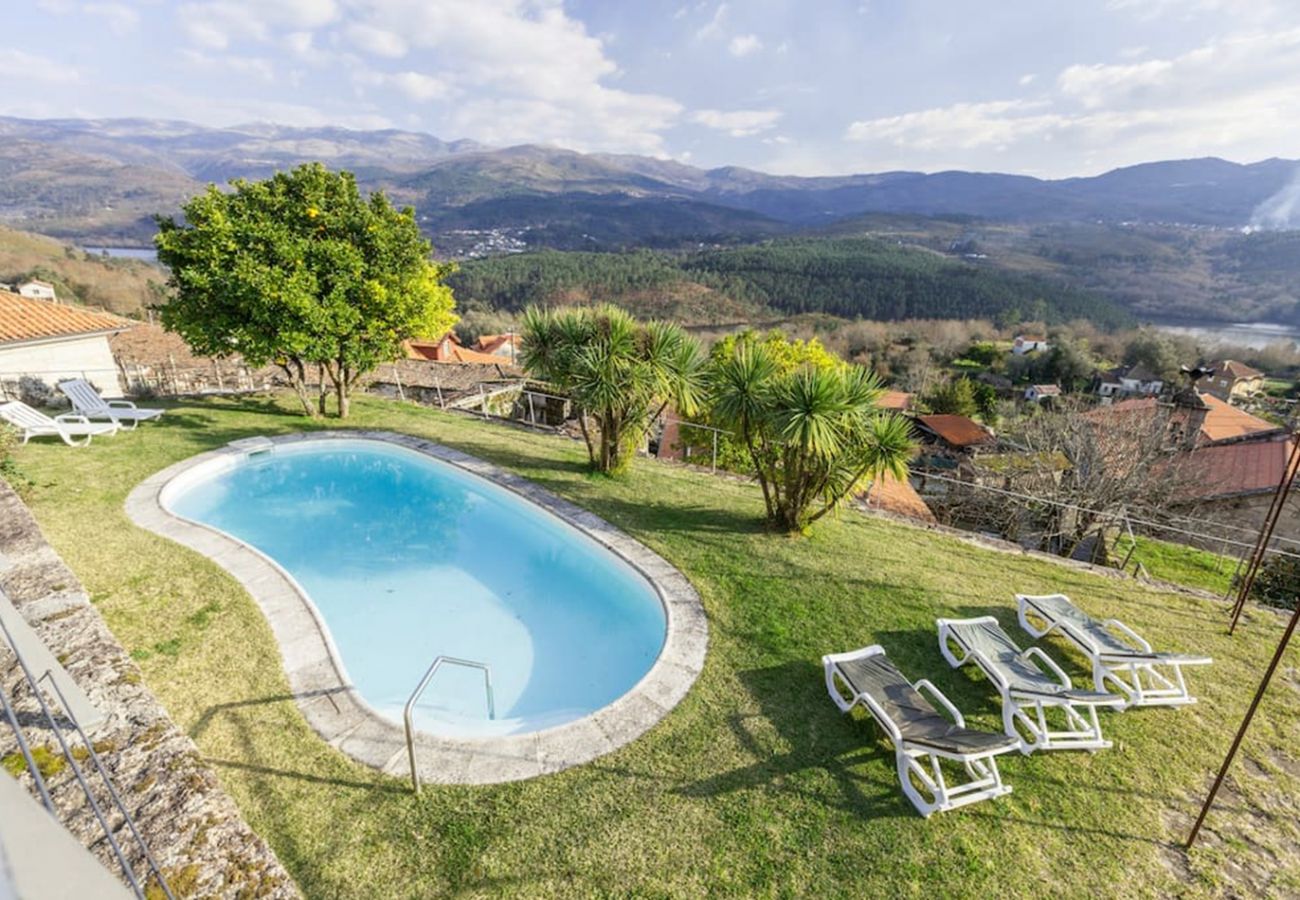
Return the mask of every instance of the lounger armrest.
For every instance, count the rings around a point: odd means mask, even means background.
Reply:
[[[1103,623],[1106,627],[1114,629],[1120,632],[1134,642],[1141,651],[1148,653],[1152,653],[1153,651],[1149,643],[1121,621],[1112,618],[1107,620]]]
[[[1072,689],[1072,683],[1069,677],[1041,648],[1035,646],[1027,649],[1021,655],[1025,660],[1038,659],[1052,671],[1060,681],[1063,687],[1067,689]]]
[[[108,407],[114,408],[137,409],[136,405],[134,402],[127,400],[108,400],[106,402]]]
[[[964,718],[960,712],[946,697],[942,692],[927,679],[920,679],[912,685],[919,692],[926,691],[944,707],[946,708],[953,718],[956,725],[965,728]]]
[[[76,413],[66,413],[55,416],[53,421],[62,424],[71,424],[90,425],[89,419],[84,415]]]

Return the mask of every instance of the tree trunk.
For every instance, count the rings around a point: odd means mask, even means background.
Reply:
[[[304,414],[314,419],[318,417],[314,410],[306,388],[305,379],[305,366],[301,360],[289,359],[283,362],[277,363],[284,371],[294,390],[303,406]]]
[[[324,364],[318,364],[318,399],[317,397],[319,417],[324,418],[327,414],[327,399],[328,391],[326,379],[325,368]]]
[[[340,379],[336,384],[336,396],[339,418],[347,418],[350,410],[350,399],[348,386],[346,380]]]

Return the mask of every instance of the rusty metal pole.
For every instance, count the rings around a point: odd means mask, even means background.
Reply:
[[[1296,476],[1297,465],[1300,464],[1300,438],[1295,438],[1267,515],[1260,532],[1250,563],[1242,580],[1238,596],[1232,612],[1229,634],[1233,634],[1243,612],[1277,523],[1283,511]]]
[[[1300,619],[1300,597],[1297,597],[1295,610],[1244,718],[1238,730],[1227,755],[1186,842],[1185,847],[1190,849],[1194,843],[1206,817],[1233,761],[1270,682],[1282,658]]]

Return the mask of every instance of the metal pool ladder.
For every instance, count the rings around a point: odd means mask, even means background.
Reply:
[[[418,794],[421,788],[416,762],[413,735],[412,713],[415,705],[440,667],[444,664],[480,669],[483,673],[489,714],[489,719],[495,719],[495,707],[490,667],[486,663],[442,655],[439,655],[433,662],[413,692],[405,705],[403,715],[410,770],[414,791]]]

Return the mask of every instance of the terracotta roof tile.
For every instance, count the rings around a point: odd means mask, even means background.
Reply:
[[[878,402],[879,407],[883,409],[899,411],[905,411],[910,409],[912,401],[912,395],[906,392],[889,389],[884,392]]]
[[[1190,491],[1195,499],[1207,500],[1268,492],[1274,490],[1284,471],[1291,448],[1291,440],[1274,440],[1270,441],[1252,441],[1204,446],[1189,452],[1189,463],[1199,474]]]
[[[961,448],[991,443],[994,439],[993,435],[986,429],[968,417],[948,414],[918,416],[918,422],[952,446]]]
[[[76,306],[26,298],[0,290],[0,345],[25,343],[60,337],[117,332],[133,327],[135,323],[113,315]]]
[[[886,475],[872,483],[865,496],[866,505],[871,509],[880,510],[921,520],[930,523],[937,521],[933,513],[916,490],[905,480],[900,481],[891,475]]]
[[[1210,394],[1201,394],[1201,399],[1208,408],[1200,433],[1202,440],[1211,443],[1231,440],[1249,435],[1282,430],[1281,427],[1252,415]]]
[[[1219,374],[1225,374],[1234,379],[1248,379],[1264,377],[1265,373],[1241,362],[1230,359],[1226,359],[1216,363],[1212,363],[1209,367]]]

